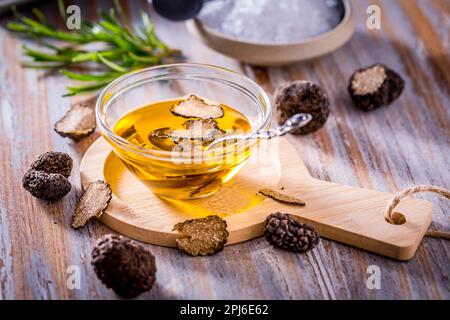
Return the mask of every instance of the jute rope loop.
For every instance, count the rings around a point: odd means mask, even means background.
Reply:
[[[416,193],[423,192],[433,192],[445,197],[445,198],[450,199],[450,191],[436,186],[428,185],[419,185],[404,190],[397,193],[390,201],[385,210],[385,218],[389,223],[396,224],[394,210],[401,200],[406,197]],[[434,237],[439,237],[447,239],[450,239],[450,233],[446,232],[434,231],[429,231],[424,235]]]

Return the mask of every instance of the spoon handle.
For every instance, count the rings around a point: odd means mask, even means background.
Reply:
[[[264,129],[256,131],[255,133],[247,134],[230,135],[218,139],[208,146],[208,149],[211,149],[213,145],[228,141],[242,140],[261,139],[271,139],[277,137],[282,136],[290,132],[295,129],[297,129],[306,125],[312,120],[312,116],[309,114],[303,113],[299,113],[292,116],[282,125],[273,129],[265,130]]]

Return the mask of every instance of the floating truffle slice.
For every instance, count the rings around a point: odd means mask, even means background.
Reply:
[[[164,127],[152,131],[148,136],[148,139],[151,144],[152,145],[157,148],[163,150],[167,151],[171,151],[176,145],[171,136],[173,130],[168,127]]]
[[[110,185],[103,181],[99,180],[89,184],[86,190],[82,196],[76,204],[74,213],[72,217],[72,221],[71,226],[74,228],[78,228],[84,226],[88,220],[94,217],[99,218],[106,209],[112,197],[112,193]]]
[[[212,255],[223,249],[229,234],[226,229],[227,227],[226,221],[216,215],[212,215],[207,217],[189,220],[176,224],[172,230],[179,232],[181,237],[177,238],[176,241],[179,249],[193,256],[203,255]]]
[[[181,149],[198,150],[199,144],[197,143],[202,143],[206,145],[225,133],[224,131],[219,128],[217,122],[212,119],[192,119],[186,121],[183,125],[184,129],[173,130],[168,127],[157,129],[150,133],[148,139],[152,145],[160,149],[168,151],[180,151]],[[183,147],[179,146],[183,143]]]
[[[305,252],[315,247],[318,243],[320,238],[314,230],[314,226],[307,224],[303,224],[294,219],[292,215],[278,212],[277,213],[271,214],[266,218],[264,232],[266,240],[274,246],[290,250],[296,252]]]
[[[400,96],[404,88],[404,81],[401,76],[394,71],[382,64],[376,64],[371,66],[355,71],[349,81],[348,90],[355,106],[360,109],[365,111],[369,111],[391,103]]]
[[[160,139],[167,139],[171,138],[171,135],[173,130],[168,127],[164,127],[152,131],[149,136],[154,137]]]
[[[138,134],[134,125],[131,126],[120,134],[121,137],[135,144],[136,145],[142,146],[146,143],[145,142],[139,134]]]
[[[182,157],[187,158],[196,159],[201,160],[203,156],[203,151],[202,144],[194,140],[181,140],[180,142],[175,145],[172,149],[173,155],[177,154]]]
[[[186,121],[183,125],[185,128],[185,130],[174,130],[170,133],[170,137],[175,141],[179,140],[184,139],[198,140],[208,142],[212,141],[224,133],[218,126],[217,122],[212,119],[201,120],[197,119],[192,119]]]
[[[300,206],[304,206],[305,202],[297,198],[281,193],[271,189],[263,189],[258,192],[277,201],[288,204]]]
[[[307,113],[311,115],[313,119],[305,126],[294,130],[290,133],[302,135],[314,132],[323,126],[328,118],[330,112],[329,107],[329,100],[323,89],[317,85],[308,81],[302,80],[296,80],[298,81],[287,82],[280,85],[275,92],[275,104],[279,125],[283,124],[288,119],[295,114],[300,113]]]
[[[66,177],[70,176],[73,165],[73,161],[71,157],[67,154],[62,152],[49,151],[39,156],[38,159],[31,164],[30,169],[34,170],[41,171],[48,173],[57,173],[62,175]]]
[[[71,185],[68,179],[64,175],[57,173],[47,173],[43,171],[39,171],[31,169],[24,175],[22,181],[23,187],[28,191],[35,197],[41,199],[51,202],[56,201],[64,197],[71,189]]]
[[[105,286],[112,289],[119,295],[124,298],[133,298],[146,291],[151,289],[156,279],[156,268],[155,259],[152,253],[141,245],[134,241],[119,235],[109,234],[99,239],[96,243],[92,252],[92,259],[91,263],[97,276]]]
[[[220,118],[224,116],[224,111],[222,107],[218,104],[208,103],[205,99],[193,94],[186,99],[171,107],[171,111],[174,115],[186,118],[212,119]]]
[[[95,130],[96,126],[95,113],[93,108],[85,104],[74,104],[69,110],[63,118],[56,122],[54,128],[57,133],[64,137],[68,137],[73,139],[78,140],[91,134]]]

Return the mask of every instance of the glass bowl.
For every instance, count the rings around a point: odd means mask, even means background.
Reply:
[[[158,150],[135,144],[115,133],[114,129],[118,121],[129,112],[143,106],[158,102],[195,94],[234,108],[247,118],[252,132],[270,127],[272,110],[270,99],[261,87],[252,80],[236,72],[216,66],[199,64],[185,64],[181,63],[152,67],[127,74],[115,80],[102,91],[96,103],[96,118],[98,127],[103,137],[109,142],[116,154],[130,171],[150,188],[156,195],[168,199],[193,199],[208,196],[217,191],[235,175],[243,165],[257,145],[257,141],[249,141],[233,142],[222,148],[214,148],[194,154],[188,154],[181,152]],[[141,141],[149,138],[139,137]]]

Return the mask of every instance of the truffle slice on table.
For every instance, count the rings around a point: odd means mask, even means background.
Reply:
[[[56,122],[54,128],[57,133],[64,137],[68,137],[73,139],[78,140],[91,134],[95,130],[96,126],[96,122],[94,109],[86,104],[74,104],[69,110],[63,118]]]
[[[24,176],[22,180],[23,187],[35,197],[44,200],[51,202],[56,201],[64,197],[71,189],[71,184],[67,178],[63,175],[58,173],[48,173],[41,171],[30,169]]]
[[[360,109],[365,111],[369,111],[391,103],[400,96],[404,88],[405,83],[401,76],[383,64],[376,64],[371,66],[361,69],[355,71],[349,81],[348,90],[355,106]]]
[[[70,176],[73,165],[73,161],[71,157],[66,153],[53,151],[49,151],[39,156],[38,159],[31,164],[30,169],[34,170],[41,171],[48,173],[60,174],[66,177]]]
[[[72,221],[71,226],[74,228],[78,228],[84,226],[88,220],[94,217],[94,216],[98,218],[101,216],[106,209],[112,197],[112,191],[108,183],[101,180],[97,181],[89,184],[86,190],[82,196],[76,204],[74,213],[72,217]]]
[[[173,230],[180,233],[180,237],[176,239],[177,244],[179,249],[193,256],[203,255],[212,255],[219,251],[221,251],[226,242],[228,236],[227,225],[226,221],[216,215],[212,215],[204,218],[193,219],[178,223],[174,226]]]
[[[134,241],[119,235],[112,234],[108,234],[97,240],[92,253],[92,259],[91,263],[97,276],[103,283],[107,287],[112,289],[119,295],[124,298],[133,298],[146,291],[151,289],[156,279],[156,268],[155,259],[152,253],[141,245]]]
[[[193,94],[186,99],[171,107],[171,112],[176,116],[187,118],[212,119],[220,118],[224,116],[224,111],[222,107],[218,104],[208,102],[203,98]]]
[[[296,80],[298,81],[287,82],[282,84],[276,89],[275,96],[275,103],[278,119],[278,123],[281,125],[288,119],[295,114],[300,113],[307,113],[312,116],[312,120],[305,126],[294,130],[291,133],[299,135],[309,134],[317,130],[323,126],[328,118],[330,112],[329,107],[329,101],[327,95],[321,87],[315,84],[305,80]]]
[[[260,193],[267,197],[279,202],[298,206],[305,206],[305,202],[299,199],[271,189],[262,189],[258,191]]]

